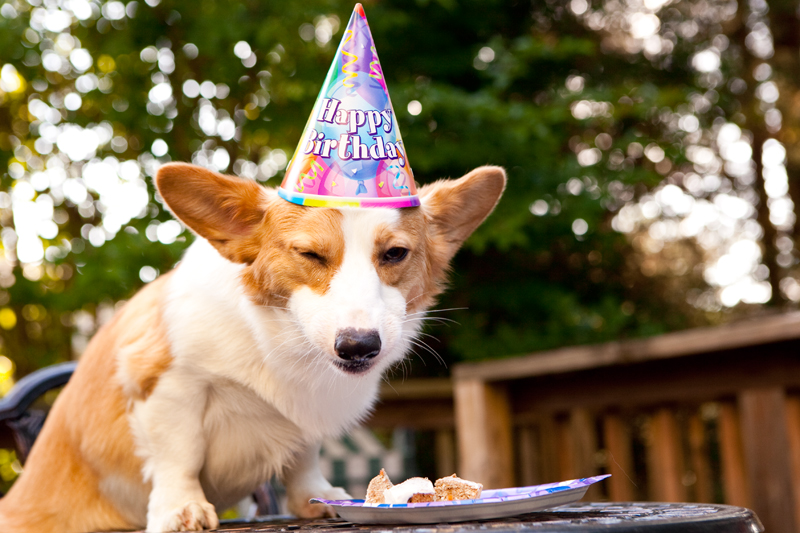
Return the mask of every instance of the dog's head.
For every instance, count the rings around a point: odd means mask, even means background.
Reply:
[[[159,193],[176,217],[215,247],[224,258],[243,265],[242,284],[254,304],[282,308],[302,330],[302,334],[323,358],[345,374],[358,375],[377,367],[383,368],[402,359],[419,329],[421,315],[443,289],[448,265],[458,248],[492,211],[505,187],[505,172],[499,167],[481,167],[457,180],[437,182],[419,189],[421,207],[397,209],[373,208],[331,208],[303,207],[288,202],[253,181],[224,176],[196,166],[178,163],[161,166],[156,179]]]

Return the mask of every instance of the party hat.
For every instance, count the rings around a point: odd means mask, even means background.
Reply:
[[[413,177],[367,20],[361,4],[356,4],[332,64],[278,192],[282,198],[299,205],[329,207],[411,207],[420,205]]]

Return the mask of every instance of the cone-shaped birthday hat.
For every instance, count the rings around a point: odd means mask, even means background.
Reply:
[[[361,3],[356,5],[334,59],[278,193],[284,199],[300,205],[330,207],[411,207],[420,205],[413,178],[367,20]]]

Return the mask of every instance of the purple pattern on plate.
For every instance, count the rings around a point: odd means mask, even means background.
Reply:
[[[485,504],[533,498],[566,490],[588,486],[610,477],[610,474],[592,477],[570,480],[547,484],[531,486],[489,490],[483,491],[482,498],[478,499],[415,503],[407,504],[365,504],[363,500],[340,500],[312,499],[311,503],[322,503],[330,505],[357,507],[390,508],[405,508],[442,507],[460,505]]]

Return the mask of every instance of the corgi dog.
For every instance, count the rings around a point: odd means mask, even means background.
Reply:
[[[198,236],[176,268],[145,286],[93,337],[69,383],[59,395],[16,483],[0,503],[0,529],[3,533],[82,532],[145,528],[150,533],[197,530],[218,527],[217,512],[240,500],[273,475],[279,475],[286,486],[289,511],[300,517],[335,516],[330,507],[309,503],[310,498],[344,499],[350,496],[324,479],[318,466],[319,444],[326,437],[339,437],[367,417],[376,400],[383,373],[404,358],[420,328],[420,318],[443,290],[449,262],[461,245],[494,208],[505,186],[505,172],[499,167],[481,167],[456,180],[440,181],[419,189],[421,206],[403,209],[302,207],[283,200],[275,191],[248,180],[221,175],[193,165],[176,163],[160,167],[155,185],[168,208]]]

